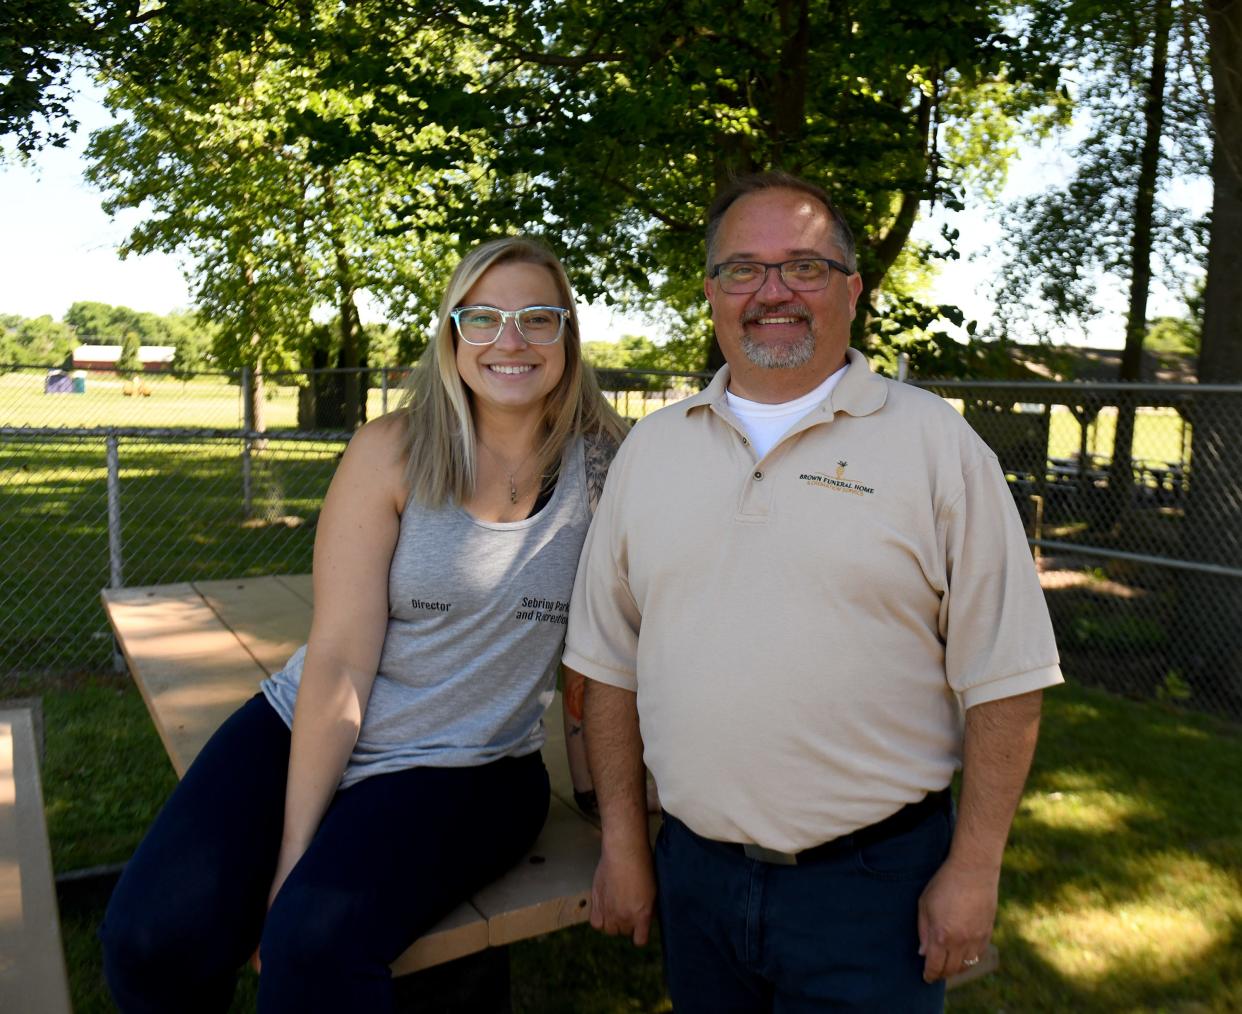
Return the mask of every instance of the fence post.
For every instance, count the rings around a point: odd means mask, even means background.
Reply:
[[[109,566],[110,571],[109,588],[119,588],[124,587],[122,545],[119,465],[119,441],[115,432],[109,432],[106,438],[106,472]],[[125,671],[125,662],[115,638],[113,638],[113,670],[119,672]]]
[[[901,383],[906,383],[909,370],[909,355],[905,351],[898,354],[897,369],[897,381]]]
[[[114,431],[106,436],[108,536],[110,575],[110,588],[120,588],[124,586],[121,526],[121,517],[118,438]]]
[[[243,404],[243,427],[244,431],[242,453],[243,517],[249,518],[252,511],[252,443],[250,435],[254,428],[254,412],[252,382],[252,375],[249,367],[243,366],[240,375]]]
[[[388,410],[388,367],[381,368],[381,395],[382,399],[381,404],[382,410],[382,414],[387,414]]]

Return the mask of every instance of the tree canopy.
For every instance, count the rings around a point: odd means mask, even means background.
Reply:
[[[1147,304],[1154,287],[1183,298],[1191,297],[1206,257],[1206,223],[1185,209],[1180,196],[1189,181],[1207,178],[1211,153],[1211,83],[1206,74],[1207,36],[1201,5],[1191,0],[1142,0],[1121,6],[1102,0],[1044,0],[1032,6],[1031,30],[1039,33],[1066,71],[1072,87],[1073,115],[1064,128],[1078,137],[1072,146],[1073,166],[1068,179],[1006,208],[1005,254],[998,293],[998,316],[1003,334],[1031,332],[1046,339],[1103,314],[1100,284],[1109,277],[1129,290],[1121,379],[1139,380],[1139,352],[1148,329]]]
[[[858,339],[873,342],[885,333],[883,316],[927,322],[956,312],[913,304],[893,271],[921,208],[935,201],[957,206],[968,188],[988,188],[1002,176],[1020,116],[1041,107],[1057,77],[1030,38],[1006,29],[1010,4],[887,0],[849,6],[817,0],[606,4],[588,0],[520,6],[468,0],[329,3],[179,0],[142,10],[120,3],[81,8],[96,29],[95,54],[121,122],[95,139],[96,179],[109,193],[111,207],[144,206],[152,213],[130,238],[129,250],[180,249],[194,256],[200,305],[222,327],[222,355],[272,366],[287,360],[309,332],[310,308],[328,304],[349,329],[352,293],[364,286],[412,329],[428,319],[430,299],[455,251],[487,236],[520,230],[541,236],[562,254],[583,297],[665,311],[664,331],[707,348],[708,328],[701,296],[703,210],[729,174],[779,166],[821,180],[846,211],[857,232],[871,328],[860,319]],[[53,53],[62,42],[53,17],[38,50]],[[933,253],[953,256],[951,233]]]

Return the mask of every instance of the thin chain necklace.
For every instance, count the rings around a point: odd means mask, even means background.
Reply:
[[[508,467],[503,458],[488,445],[481,437],[477,437],[478,442],[501,466],[506,475],[509,488],[509,498],[511,504],[516,504],[518,497],[518,489],[515,479],[516,475],[535,453],[538,448],[532,449],[511,471]]]

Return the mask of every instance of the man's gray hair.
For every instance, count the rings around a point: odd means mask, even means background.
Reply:
[[[854,237],[844,217],[821,187],[784,171],[774,170],[735,177],[729,181],[712,202],[708,209],[706,237],[707,269],[709,274],[714,266],[714,245],[721,221],[729,208],[741,198],[760,191],[780,189],[789,190],[804,194],[821,203],[828,212],[835,226],[838,243],[842,249],[846,265],[852,270],[856,270],[856,251]]]

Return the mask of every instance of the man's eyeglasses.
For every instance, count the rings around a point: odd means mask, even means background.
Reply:
[[[708,276],[717,278],[723,291],[730,294],[756,293],[765,283],[769,269],[778,269],[783,283],[790,289],[796,291],[811,291],[823,289],[828,285],[833,269],[847,275],[853,274],[853,270],[841,262],[828,258],[799,258],[777,263],[746,261],[727,261],[716,264]]]
[[[512,311],[485,305],[456,307],[450,314],[461,339],[470,345],[488,345],[497,341],[506,323],[511,319],[515,322],[520,335],[530,344],[554,344],[562,335],[570,311],[562,307],[535,305]]]

